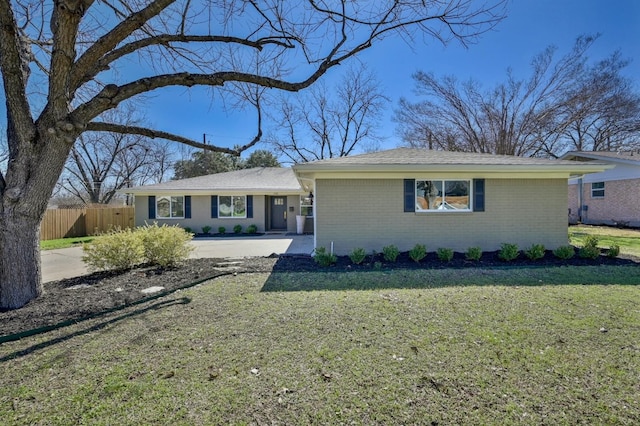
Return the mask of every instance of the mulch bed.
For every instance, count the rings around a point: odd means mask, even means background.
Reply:
[[[361,265],[354,265],[347,256],[339,257],[337,263],[327,268],[319,267],[310,256],[272,256],[264,258],[224,259],[190,259],[178,267],[166,269],[146,266],[123,272],[98,272],[75,278],[45,283],[43,295],[20,309],[0,313],[0,342],[17,339],[17,334],[34,331],[43,331],[111,311],[165,295],[179,289],[186,288],[225,274],[260,272],[309,272],[321,270],[348,271],[371,269],[377,267],[385,269],[394,268],[414,269],[419,268],[467,268],[514,267],[529,265],[548,266],[573,265],[624,265],[640,263],[640,259],[627,257],[609,258],[603,255],[596,260],[582,259],[577,256],[569,260],[559,260],[549,252],[541,260],[529,261],[522,254],[519,259],[506,263],[498,259],[497,252],[485,252],[479,261],[467,261],[463,253],[456,253],[451,262],[441,262],[434,253],[429,253],[426,258],[417,263],[410,259],[407,253],[402,253],[395,264],[384,262],[381,254],[367,257]],[[157,293],[147,294],[140,291],[155,286],[164,288]]]

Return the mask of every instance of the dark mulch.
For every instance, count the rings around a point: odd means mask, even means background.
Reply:
[[[480,261],[467,261],[463,253],[456,253],[451,262],[441,262],[434,253],[429,253],[426,258],[417,263],[410,259],[407,253],[402,253],[395,263],[384,262],[381,254],[368,256],[361,265],[353,265],[347,256],[339,257],[337,263],[327,268],[320,267],[308,256],[272,256],[265,258],[247,258],[239,260],[221,259],[190,259],[179,267],[167,269],[146,266],[123,272],[99,272],[80,277],[52,282],[44,284],[44,294],[21,309],[0,313],[0,342],[14,339],[16,334],[37,330],[41,331],[132,305],[226,274],[257,272],[299,272],[325,270],[341,271],[370,270],[375,267],[384,269],[395,268],[413,269],[420,268],[467,268],[514,267],[534,264],[542,266],[577,265],[621,265],[636,264],[640,260],[633,258],[609,258],[603,255],[595,260],[576,258],[562,261],[548,252],[543,259],[531,262],[523,256],[509,263],[499,260],[496,252],[484,253]],[[155,286],[163,287],[162,291],[149,295],[140,291]]]

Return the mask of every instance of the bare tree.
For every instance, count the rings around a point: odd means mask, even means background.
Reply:
[[[405,143],[414,146],[427,146],[431,148],[524,156],[558,156],[568,149],[601,149],[606,146],[611,147],[614,136],[617,144],[628,141],[634,129],[638,129],[638,95],[633,93],[628,80],[619,74],[626,64],[617,53],[593,67],[588,66],[586,53],[599,36],[583,36],[578,38],[572,50],[557,60],[554,59],[555,48],[549,47],[533,59],[531,74],[527,79],[518,80],[509,69],[505,82],[490,90],[483,90],[479,83],[472,80],[461,83],[453,76],[438,78],[429,73],[419,72],[414,75],[417,93],[427,99],[414,103],[402,98],[393,118],[398,123],[398,131]]]
[[[66,165],[59,182],[60,187],[80,204],[109,204],[122,188],[162,181],[171,165],[172,158],[168,143],[154,143],[147,138],[137,135],[107,132],[86,132],[80,136],[72,148]],[[105,115],[112,120],[128,126],[139,124],[134,118],[136,114],[134,109],[125,108],[122,113],[117,110],[108,111]]]
[[[376,133],[380,114],[388,98],[383,95],[378,80],[370,73],[361,67],[356,69],[349,69],[335,89],[329,89],[323,84],[316,85],[306,96],[297,97],[295,100],[283,99],[275,115],[280,131],[270,135],[269,139],[276,152],[296,163],[328,158],[348,156],[357,148],[365,148],[381,139]]]
[[[493,0],[493,6],[466,0],[433,1],[409,0],[374,2],[347,1],[223,0],[177,2],[173,0],[116,0],[110,3],[86,0],[32,1],[0,1],[0,66],[6,98],[7,118],[8,167],[0,177],[0,309],[18,308],[42,293],[38,229],[50,196],[77,138],[86,131],[125,133],[169,140],[200,148],[235,154],[254,145],[261,137],[261,112],[257,111],[256,136],[238,149],[210,146],[162,130],[109,122],[99,119],[102,113],[150,92],[173,86],[221,88],[234,82],[294,92],[310,87],[329,70],[369,48],[382,38],[399,33],[407,37],[425,36],[444,41],[455,39],[464,43],[492,27],[502,18],[505,0]],[[286,67],[264,68],[264,72],[256,73],[255,63],[266,64],[276,59]],[[135,72],[127,72],[126,65],[135,67]]]

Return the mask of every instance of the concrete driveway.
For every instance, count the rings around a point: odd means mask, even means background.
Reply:
[[[262,257],[274,254],[311,254],[313,247],[313,235],[261,235],[263,236],[249,237],[202,238],[194,239],[191,244],[195,247],[190,258],[225,258]],[[82,260],[83,251],[81,247],[74,247],[70,248],[42,251],[41,254],[43,282],[47,282],[84,275],[90,272]]]

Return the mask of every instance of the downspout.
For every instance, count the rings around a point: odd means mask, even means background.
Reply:
[[[584,174],[578,178],[578,188],[577,192],[578,200],[578,222],[582,223],[583,219],[582,215],[584,206],[583,201],[583,178]]]

